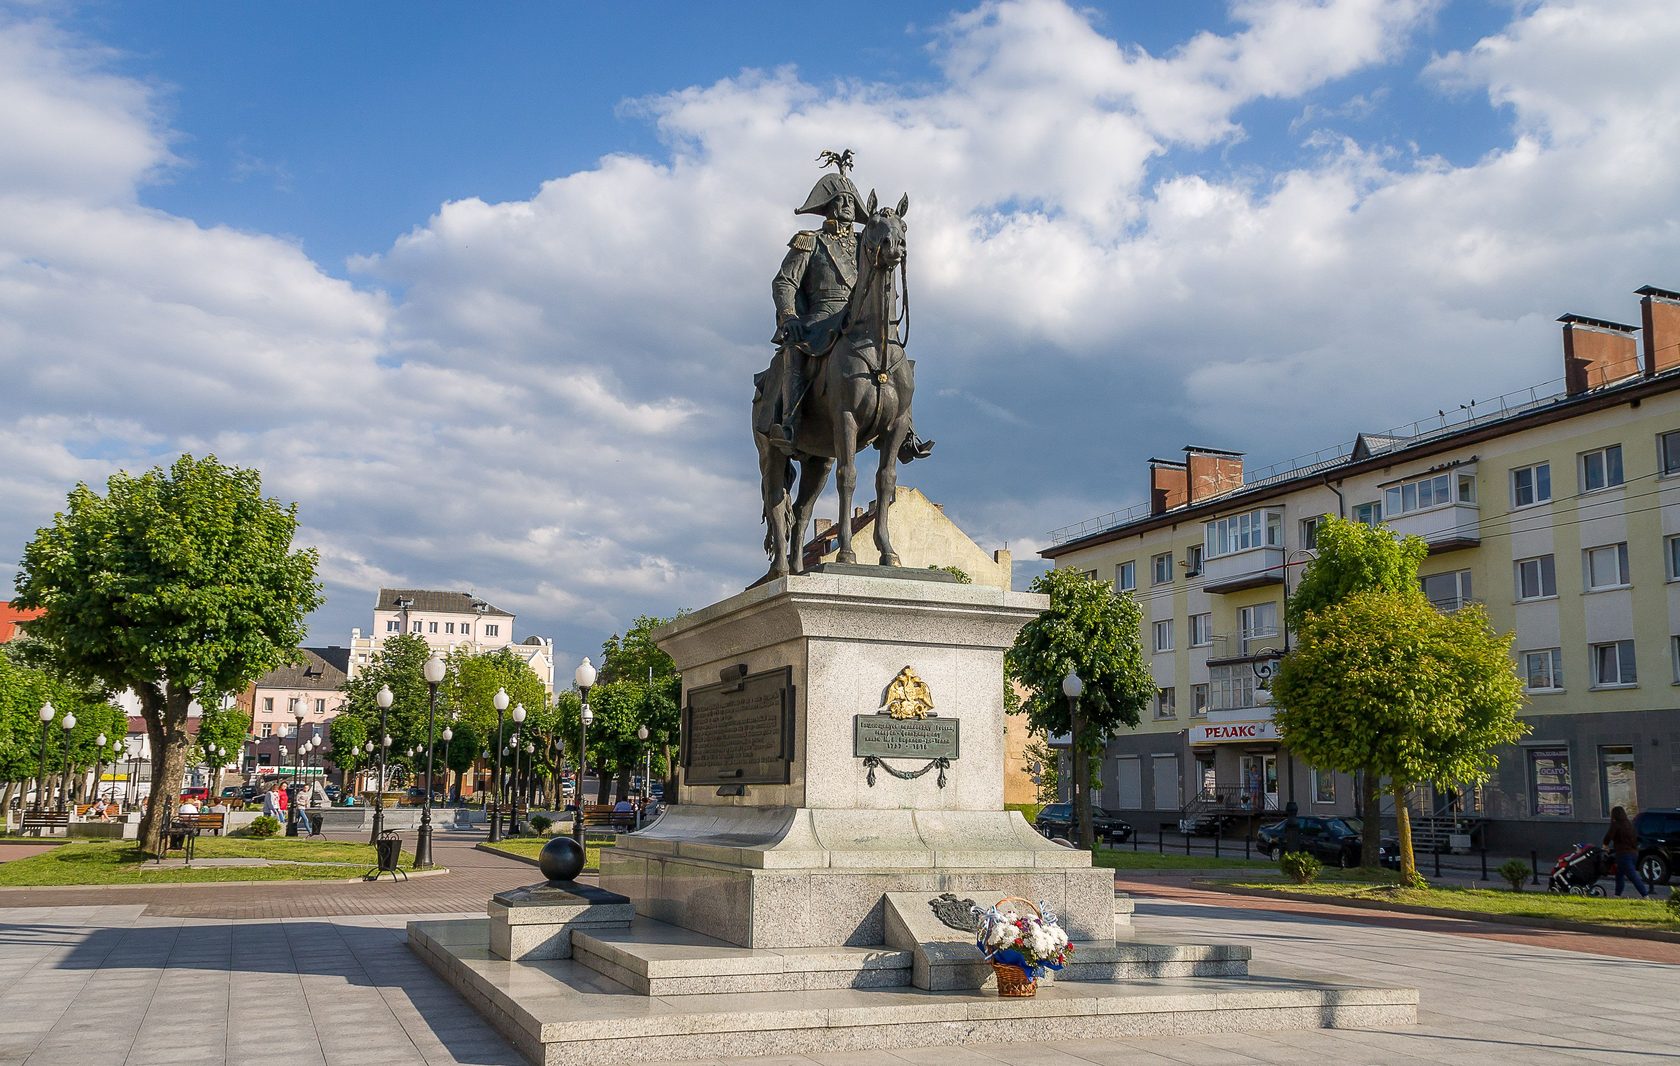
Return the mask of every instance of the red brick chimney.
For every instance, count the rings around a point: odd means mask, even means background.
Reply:
[[[1186,445],[1187,487],[1188,502],[1192,504],[1243,487],[1243,453]]]
[[[1680,366],[1680,294],[1651,286],[1646,286],[1636,291],[1642,298],[1641,303],[1644,358],[1644,372],[1648,378]]]
[[[1149,461],[1151,489],[1151,516],[1160,515],[1185,504],[1188,498],[1186,467],[1184,463],[1152,457]]]
[[[1573,396],[1636,376],[1640,371],[1637,350],[1633,334],[1638,327],[1566,313],[1557,320],[1562,323],[1566,386],[1567,393]]]

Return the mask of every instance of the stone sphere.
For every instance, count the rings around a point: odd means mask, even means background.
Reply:
[[[585,861],[584,849],[571,836],[556,836],[548,841],[540,851],[538,861],[540,870],[549,881],[573,881],[583,869]]]

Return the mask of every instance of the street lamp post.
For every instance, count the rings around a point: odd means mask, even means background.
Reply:
[[[100,789],[103,773],[106,750],[110,742],[106,734],[102,732],[96,737],[96,764],[93,782],[93,791],[92,802],[98,802]]]
[[[376,844],[383,831],[383,792],[385,784],[386,758],[390,741],[387,729],[387,715],[394,698],[388,685],[383,685],[376,695],[376,703],[380,709],[379,730],[379,749],[378,768],[375,789],[375,808],[372,826],[371,842]],[[371,755],[373,742],[369,741],[368,751]]]
[[[497,842],[502,838],[501,827],[501,762],[502,734],[504,726],[503,716],[509,704],[509,697],[504,688],[499,688],[491,700],[497,712],[497,724],[495,745],[495,763],[490,799],[491,809],[489,821],[489,842]]]
[[[435,718],[438,688],[446,673],[446,664],[441,656],[434,654],[427,661],[424,667],[424,674],[429,690],[428,727],[426,777],[421,824],[418,832],[415,853],[414,868],[422,869],[432,867],[431,850],[432,829],[431,815],[436,734],[435,729]]]
[[[38,714],[41,725],[41,743],[37,787],[36,813],[45,812],[47,785],[48,746],[49,726],[56,713],[50,702],[46,701],[40,708]]]
[[[445,767],[445,803],[451,802],[449,785],[451,772],[449,764],[449,749],[454,735],[452,726],[447,723],[439,736],[443,744],[443,752]]]
[[[651,752],[651,746],[647,744],[650,734],[645,723],[638,726],[637,737],[644,747],[644,773],[642,785],[642,803],[638,805],[636,818],[637,828],[641,827],[642,816],[647,804],[650,794]]]
[[[509,785],[510,804],[509,819],[509,834],[516,835],[524,830],[519,820],[520,746],[522,726],[529,714],[520,702],[514,706],[511,716],[516,728],[511,745],[512,766]]]
[[[302,732],[304,720],[303,700],[294,697],[290,702],[290,707],[294,721],[294,733],[295,739],[293,757],[292,797],[288,810],[289,815],[285,835],[289,837],[299,836],[298,828],[302,816],[301,812],[302,798],[298,785],[301,780],[305,743]]]
[[[1063,678],[1062,689],[1068,701],[1070,718],[1070,753],[1072,764],[1072,794],[1076,824],[1076,845],[1082,849],[1090,849],[1093,844],[1088,804],[1084,802],[1088,789],[1089,764],[1080,747],[1083,732],[1079,712],[1079,700],[1083,692],[1083,680],[1072,670]]]
[[[64,744],[64,771],[61,781],[57,805],[60,813],[66,811],[69,799],[71,768],[71,741],[70,732],[76,724],[77,720],[72,712],[67,712],[61,722]]]
[[[589,658],[585,657],[574,672],[574,682],[580,693],[580,729],[576,786],[574,794],[576,811],[574,825],[574,837],[581,850],[584,844],[583,799],[583,782],[586,763],[587,731],[593,717],[588,701],[588,695],[596,680],[597,674]]]

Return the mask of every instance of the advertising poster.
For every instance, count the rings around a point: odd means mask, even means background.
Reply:
[[[1534,784],[1535,814],[1543,816],[1573,817],[1572,787],[1567,749],[1532,749],[1530,756]]]

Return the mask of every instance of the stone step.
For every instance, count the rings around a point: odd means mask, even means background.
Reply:
[[[558,1066],[748,1055],[791,1054],[980,1043],[1044,1042],[1047,1032],[1056,1040],[1122,1039],[1133,1036],[1323,1028],[1383,1028],[1416,1023],[1417,993],[1412,989],[1360,986],[1327,979],[1277,975],[1053,983],[1029,999],[1002,999],[990,991],[929,991],[911,987],[834,989],[649,997],[633,991],[577,961],[511,962],[490,954],[488,920],[416,921],[408,925],[408,945],[537,1065]]]
[[[911,982],[912,953],[881,947],[826,946],[805,948],[749,949],[651,919],[637,917],[627,929],[578,931],[572,933],[572,959],[636,993],[649,996],[665,996],[905,986]]]

